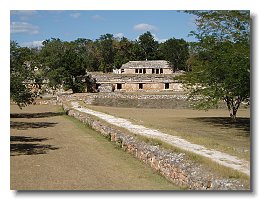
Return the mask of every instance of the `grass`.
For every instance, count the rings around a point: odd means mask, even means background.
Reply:
[[[147,137],[134,134],[124,128],[115,126],[110,124],[105,121],[94,116],[92,117],[97,120],[102,121],[102,123],[112,127],[125,133],[132,135],[137,139],[153,145],[159,146],[163,148],[171,151],[177,153],[185,153],[185,155],[186,159],[187,159],[200,164],[207,168],[207,170],[208,170],[220,177],[232,179],[233,178],[238,179],[243,182],[245,186],[249,187],[250,185],[250,177],[240,172],[227,167],[221,165],[209,159],[191,152],[190,151],[186,151],[168,144],[158,139],[149,138]],[[85,106],[83,102],[79,102],[81,106]],[[110,114],[107,110],[103,113]],[[86,106],[92,108],[94,106]],[[118,116],[120,117],[124,117],[125,115],[123,116]]]
[[[249,109],[242,109],[238,111],[238,121],[234,123],[229,119],[227,110],[223,109],[209,110],[208,112],[189,109],[153,109],[131,108],[109,107],[101,106],[85,105],[86,107],[119,117],[125,118],[136,124],[143,125],[150,128],[156,129],[168,134],[178,136],[191,142],[205,146],[206,148],[218,150],[248,161],[250,161],[250,113]]]
[[[139,176],[139,178],[144,178],[153,180],[156,184],[160,185],[159,189],[168,189],[181,190],[185,189],[185,188],[178,186],[173,185],[173,184],[159,174],[159,172],[149,168],[150,167],[146,166],[140,161],[134,158],[133,156],[122,151],[120,141],[118,141],[114,143],[109,142],[109,144],[108,145],[113,147],[120,155],[121,156],[119,157],[124,156],[124,160],[128,161],[127,162],[130,167],[134,165],[135,165],[135,168],[139,168],[139,169],[143,170],[143,168],[148,171],[148,173],[144,171],[144,174]],[[89,135],[90,134],[99,140],[103,141],[103,142],[108,140],[110,141],[110,138],[102,136],[101,134],[97,134],[97,132],[93,130],[90,126],[81,122],[77,119],[73,117],[66,115],[62,116],[68,120],[72,121],[78,128],[85,132],[87,131]],[[63,110],[61,107],[57,111]],[[123,170],[128,171],[128,168]],[[91,129],[91,132],[88,130]],[[139,189],[142,190],[142,188]]]
[[[39,188],[49,190],[55,189],[59,190],[61,189],[96,190],[94,189],[103,190],[177,190],[182,189],[167,180],[149,167],[118,148],[115,144],[107,141],[107,139],[73,117],[59,114],[63,112],[60,106],[34,105],[26,107],[22,110],[11,105],[11,112],[20,113],[25,113],[25,118],[12,118],[13,121],[36,122],[53,122],[57,123],[54,127],[38,128],[23,130],[11,130],[11,134],[21,137],[32,138],[44,137],[47,139],[40,143],[50,144],[59,148],[53,151],[49,150],[44,154],[36,154],[32,156],[13,156],[11,164],[11,183],[13,189],[20,188],[30,190]],[[28,114],[36,113],[37,117],[40,113],[59,113],[55,115],[42,116],[38,118],[27,118]],[[31,167],[36,164],[42,167],[40,168]]]

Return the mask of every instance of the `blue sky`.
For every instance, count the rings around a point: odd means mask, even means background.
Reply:
[[[18,11],[12,10],[11,13],[10,25],[11,39],[17,41],[22,46],[26,46],[39,45],[43,40],[52,38],[59,38],[65,41],[71,41],[80,38],[85,38],[93,40],[98,39],[103,34],[110,33],[117,37],[126,37],[131,40],[137,39],[139,35],[149,30],[154,36],[157,41],[161,42],[173,37],[178,38],[182,38],[188,41],[194,41],[194,38],[188,36],[189,32],[195,29],[194,20],[194,16],[182,12],[162,10],[158,11],[154,10],[147,11],[127,10],[117,10],[113,11],[109,10],[101,10],[97,11],[93,10],[87,11],[77,10],[55,11],[50,11],[20,10]]]

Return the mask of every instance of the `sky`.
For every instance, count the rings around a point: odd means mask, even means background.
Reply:
[[[195,29],[194,21],[195,17],[192,15],[172,10],[122,10],[88,10],[84,11],[80,10],[59,10],[55,11],[51,10],[10,10],[10,26],[11,40],[18,42],[20,46],[36,46],[40,45],[42,41],[52,38],[59,38],[64,41],[72,41],[78,38],[84,38],[94,40],[98,39],[102,35],[108,33],[112,34],[117,38],[125,37],[131,40],[136,40],[143,33],[147,31],[151,32],[157,41],[162,42],[173,37],[178,39],[182,38],[187,41],[194,41],[194,37],[188,37],[189,32]]]

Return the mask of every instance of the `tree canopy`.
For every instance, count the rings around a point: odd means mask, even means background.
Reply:
[[[11,40],[10,47],[10,96],[11,100],[15,102],[20,108],[29,104],[33,102],[37,95],[37,86],[34,81],[35,79],[35,75],[33,72],[34,67],[33,62],[35,59],[33,50],[30,49],[25,47],[20,47],[16,42],[12,41]]]
[[[47,78],[48,78],[50,86],[55,88],[60,85],[63,85],[65,89],[72,89],[73,92],[81,92],[85,91],[84,81],[84,77],[86,74],[86,64],[83,58],[80,53],[82,41],[72,42],[71,43],[67,42],[63,42],[59,39],[52,38],[51,40],[47,40],[43,42],[43,46],[41,52],[41,61],[43,65],[43,69]]]
[[[178,39],[172,38],[165,41],[165,42],[160,45],[160,50],[164,59],[169,61],[172,66],[174,71],[179,70],[187,70],[187,60],[189,57],[189,45],[185,40],[181,39]]]
[[[214,107],[217,107],[220,100],[224,100],[225,101],[230,112],[230,117],[235,118],[236,114],[241,102],[245,101],[249,102],[250,96],[250,14],[248,11],[189,11],[189,13],[196,15],[197,30],[190,33],[197,37],[198,41],[195,45],[196,49],[195,53],[191,62],[192,70],[179,78],[183,81],[185,87],[190,91],[189,96],[191,99],[196,100],[196,107],[206,109]]]
[[[156,42],[152,34],[148,31],[149,32],[144,33],[138,37],[138,43],[140,47],[142,53],[143,59],[141,60],[153,60],[157,59],[158,49],[159,45],[157,41]]]

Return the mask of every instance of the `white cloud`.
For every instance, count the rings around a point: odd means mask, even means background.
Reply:
[[[152,35],[156,41],[159,41],[157,42],[162,43],[166,41],[168,39],[162,39],[158,38],[158,36],[157,35],[152,33]]]
[[[157,29],[157,27],[149,24],[141,23],[139,24],[137,24],[133,27],[134,31],[156,31]]]
[[[158,42],[161,43],[165,42],[169,39],[164,39],[166,38],[162,39],[159,39]]]
[[[124,36],[124,34],[122,33],[115,33],[114,36],[116,38],[123,38]]]
[[[29,19],[34,16],[38,14],[38,12],[34,10],[12,10],[10,11],[11,15],[15,15],[18,16],[20,20],[25,20]]]
[[[20,45],[20,46],[25,47],[42,47],[43,46],[42,42],[44,41],[42,40],[40,41],[36,41],[26,42],[22,42]]]
[[[98,15],[94,15],[90,17],[94,20],[104,20],[104,18],[102,16]]]
[[[81,14],[79,13],[73,13],[69,15],[71,16],[71,17],[76,19],[80,17]]]
[[[35,26],[26,22],[11,22],[11,27],[10,25],[11,33],[11,34],[16,33],[21,33],[34,34],[38,34],[39,32],[39,27],[37,26]]]

